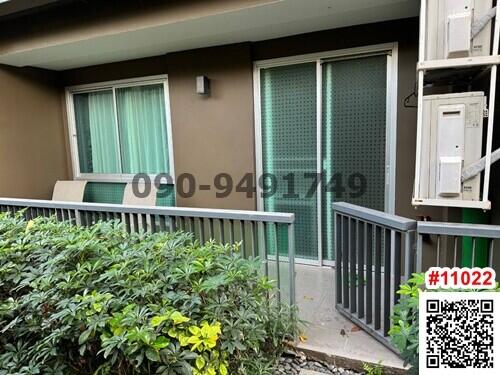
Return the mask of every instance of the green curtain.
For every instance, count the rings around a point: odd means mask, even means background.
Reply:
[[[334,260],[334,243],[333,232],[334,221],[331,208],[334,201],[342,201],[382,211],[385,209],[385,173],[386,115],[387,55],[335,61],[323,64],[322,91],[322,161],[325,184],[331,182],[322,197],[322,216],[323,260]],[[362,184],[361,179],[365,180],[365,188],[358,188]]]
[[[120,173],[120,165],[118,143],[118,137],[114,113],[113,94],[112,90],[104,90],[100,91],[81,94],[76,94],[74,103],[80,167],[82,173]]]
[[[307,195],[314,182],[306,173],[315,174],[317,169],[316,160],[316,63],[307,63],[265,69],[261,69],[261,107],[263,172],[271,174],[277,179],[273,182],[277,190],[274,194],[264,199],[264,207],[265,211],[290,212],[296,214],[295,233],[297,257],[314,260],[318,258],[317,194]],[[286,250],[287,233],[280,228],[277,234],[273,229],[267,233],[267,250],[273,255],[276,251],[276,242],[280,250]],[[265,181],[271,183],[271,177]]]
[[[76,126],[77,140],[79,160],[80,170],[81,173],[92,173],[92,151],[89,116],[88,93],[83,94],[78,94],[74,95],[74,106]]]
[[[116,89],[118,123],[120,131],[122,164],[123,173],[156,173],[169,172],[169,163],[167,145],[165,102],[163,84],[121,88]]]
[[[104,91],[89,93],[89,119],[92,148],[93,173],[120,173],[120,165],[118,143],[118,138],[115,121],[113,99],[113,94],[111,90]]]

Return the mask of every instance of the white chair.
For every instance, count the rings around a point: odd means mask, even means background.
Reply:
[[[87,181],[65,181],[61,180],[56,182],[53,191],[52,200],[57,201],[79,202],[83,202],[84,194]]]
[[[152,206],[156,206],[157,190],[156,186],[154,184],[150,184],[149,194],[144,197],[140,197],[135,194],[134,193],[133,183],[127,183],[124,192],[123,197],[122,204],[127,205]],[[144,183],[138,183],[137,186],[137,191],[142,194],[145,190],[146,186]]]
[[[75,180],[60,180],[55,183],[53,191],[52,199],[53,201],[74,202],[83,202],[84,195],[87,181]],[[77,224],[80,225],[81,223],[81,216],[79,211],[75,209],[75,219]],[[68,213],[69,217],[71,215]]]
[[[125,187],[123,197],[122,204],[125,205],[146,206],[150,206],[152,207],[156,206],[157,190],[158,190],[154,184],[150,184],[148,188],[150,187],[148,194],[145,196],[139,196],[134,193],[134,188],[133,183],[127,183]],[[122,221],[125,222],[127,217],[129,221],[131,230],[134,231],[134,229],[139,232],[139,228],[143,227],[142,217],[140,216],[137,217],[137,222],[138,228],[135,228],[135,224],[133,219],[133,215],[128,214],[124,213],[122,216]],[[144,183],[137,183],[137,191],[141,193],[145,192],[146,186]],[[146,217],[147,231],[151,230],[151,218],[148,214]]]

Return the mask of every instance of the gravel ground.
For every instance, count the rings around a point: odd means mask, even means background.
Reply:
[[[279,362],[278,368],[275,374],[278,375],[287,374],[294,375],[298,375],[302,369],[313,370],[320,373],[327,374],[359,375],[360,373],[354,371],[336,367],[332,365],[309,359],[303,355],[291,353],[285,353],[281,358]]]

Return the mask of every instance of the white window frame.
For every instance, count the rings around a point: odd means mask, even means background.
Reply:
[[[380,44],[336,50],[264,60],[255,61],[253,72],[254,102],[254,114],[256,173],[259,177],[263,173],[261,107],[260,70],[266,68],[316,62],[316,81],[317,97],[316,116],[317,122],[316,126],[317,134],[317,173],[322,172],[321,140],[322,136],[322,64],[323,60],[349,59],[366,56],[372,54],[387,53],[386,129],[385,178],[385,212],[395,214],[396,153],[397,141],[397,96],[398,74],[398,42]],[[296,258],[297,263],[318,265],[335,266],[335,261],[323,260],[322,247],[322,222],[321,207],[322,203],[321,194],[317,194],[318,252],[318,260],[313,260]],[[261,194],[263,189],[257,185],[257,207],[258,211],[264,211],[264,201]],[[322,191],[321,181],[318,186],[318,191]]]
[[[169,174],[173,180],[168,184],[175,184],[174,159],[171,118],[168,79],[168,75],[156,75],[151,76],[109,81],[87,84],[71,86],[65,88],[65,93],[67,116],[68,132],[72,166],[73,170],[73,178],[76,180],[84,180],[92,182],[132,182],[133,178],[136,174],[130,174],[122,173],[118,174],[100,173],[82,173],[80,169],[76,123],[73,95],[95,91],[106,90],[112,90],[113,92],[115,117],[117,117],[116,106],[116,99],[115,90],[118,88],[159,84],[163,84],[164,92],[167,142],[169,161]],[[153,183],[157,174],[148,175]],[[120,138],[118,137],[119,146],[118,150],[121,152]],[[119,160],[121,165],[121,154]],[[118,121],[116,118],[118,130]]]

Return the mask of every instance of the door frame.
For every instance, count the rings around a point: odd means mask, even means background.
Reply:
[[[397,139],[397,95],[398,73],[398,42],[343,49],[255,61],[253,67],[254,113],[255,147],[256,182],[256,192],[257,210],[264,211],[264,201],[262,197],[262,190],[258,183],[259,176],[263,174],[261,107],[260,69],[304,63],[316,63],[316,94],[317,98],[316,109],[317,157],[317,173],[321,172],[322,168],[321,140],[322,136],[322,62],[336,60],[361,58],[372,55],[387,54],[387,79],[386,102],[386,140],[385,173],[385,212],[394,214],[395,210],[396,151]],[[296,258],[297,263],[304,264],[335,266],[335,261],[324,260],[322,254],[322,236],[321,193],[317,194],[318,260]],[[321,181],[318,186],[318,192],[322,191]]]

